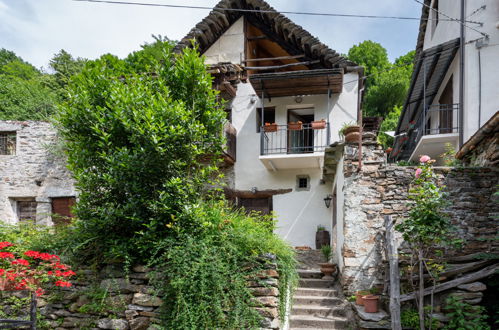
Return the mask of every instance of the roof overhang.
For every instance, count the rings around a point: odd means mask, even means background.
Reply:
[[[399,120],[396,133],[400,134],[403,127],[407,127],[410,121],[415,120],[423,110],[424,104],[431,105],[453,60],[460,46],[460,39],[457,38],[424,51],[419,58],[417,58],[410,85],[408,96]]]
[[[343,79],[344,71],[341,67],[340,69],[322,69],[302,71],[279,72],[271,73],[254,74],[249,77],[250,82],[258,95],[263,95],[266,97],[278,97],[302,95],[309,95],[335,93],[341,93],[343,85]]]

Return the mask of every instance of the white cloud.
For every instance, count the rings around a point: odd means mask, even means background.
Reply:
[[[38,67],[47,65],[50,58],[62,48],[74,55],[89,58],[95,58],[105,53],[112,53],[122,57],[139,48],[144,42],[152,40],[151,34],[160,34],[176,40],[181,38],[209,12],[205,10],[167,8],[102,4],[65,0],[0,0],[0,46],[12,50]],[[415,47],[418,22],[364,19],[287,15],[336,51],[344,53],[354,44],[367,39],[378,41],[387,48],[390,55],[397,56]],[[383,15],[400,15],[417,17],[421,14],[411,2],[405,2],[402,6],[399,0],[340,0],[334,1],[300,0],[269,0],[270,4],[278,10]],[[173,4],[211,6],[216,4],[217,0],[171,0],[165,1],[155,0],[159,2]]]

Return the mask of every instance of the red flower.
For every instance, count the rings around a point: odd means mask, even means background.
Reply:
[[[23,259],[17,259],[13,261],[10,263],[13,265],[19,264],[20,265],[29,266],[29,262],[27,260]]]
[[[61,280],[59,280],[55,282],[55,285],[61,287],[70,287],[71,285],[71,283],[70,282],[66,282]]]
[[[5,270],[0,268],[0,276],[1,276],[5,274]]]
[[[70,270],[67,271],[62,273],[62,276],[67,277],[73,276],[77,274],[74,271]]]
[[[4,242],[0,242],[0,250],[7,247],[9,247],[15,245],[9,242],[5,241]]]
[[[68,266],[64,265],[65,264],[60,264],[58,261],[54,266],[54,268],[65,270],[68,269]]]
[[[35,292],[37,297],[39,297],[43,295],[45,293],[43,289],[42,288],[38,288]]]
[[[7,258],[11,258],[11,259],[15,258],[13,254],[9,252],[0,252],[0,258],[6,259]]]
[[[31,251],[26,251],[24,254],[25,256],[35,258],[39,258],[40,254],[40,253],[36,251],[33,251],[29,250]]]

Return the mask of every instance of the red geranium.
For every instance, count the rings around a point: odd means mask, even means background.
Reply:
[[[14,290],[35,290],[37,297],[45,293],[41,286],[48,285],[53,285],[61,287],[70,287],[71,283],[66,279],[77,274],[67,265],[60,263],[60,257],[52,254],[30,250],[23,253],[23,258],[11,252],[5,251],[0,252],[0,291],[5,289]],[[15,245],[9,242],[0,242],[0,250],[8,248]]]

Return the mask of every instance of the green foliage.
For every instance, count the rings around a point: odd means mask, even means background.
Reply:
[[[318,225],[317,227],[317,231],[325,231],[326,229],[324,225]]]
[[[400,115],[402,110],[402,106],[395,106],[388,114],[384,119],[382,123],[380,128],[380,132],[378,135],[378,143],[382,144],[385,149],[392,146],[394,142],[394,138],[384,133],[388,131],[395,131],[397,126]]]
[[[368,85],[376,84],[377,77],[376,76],[378,73],[389,68],[390,66],[386,49],[380,44],[369,40],[367,40],[351,47],[348,52],[348,59],[364,67],[366,76],[373,76],[368,79]]]
[[[359,125],[356,122],[352,121],[348,122],[344,122],[341,127],[339,131],[339,135],[342,136],[344,136],[345,131],[350,127]]]
[[[408,308],[401,311],[401,324],[403,328],[419,329],[419,316],[418,311],[412,308]],[[431,327],[432,329],[436,329],[439,327],[439,323],[437,319],[432,318],[431,323],[432,321]],[[425,319],[425,327],[430,328],[430,319],[428,318],[429,319]]]
[[[88,239],[86,246],[89,257],[100,256],[109,259],[128,260],[149,255],[156,242],[171,234],[171,225],[180,221],[185,231],[199,224],[182,215],[190,205],[198,199],[215,167],[199,162],[203,157],[220,155],[223,138],[221,132],[225,115],[222,106],[217,102],[216,91],[211,89],[212,82],[203,62],[195,50],[187,49],[179,56],[174,55],[171,43],[158,41],[154,52],[145,50],[133,53],[123,60],[111,55],[104,55],[100,59],[88,62],[84,70],[71,80],[69,101],[65,102],[58,117],[60,132],[65,140],[69,166],[73,173],[80,191],[79,200],[74,210],[79,220],[79,229]]]
[[[450,296],[446,301],[446,310],[450,311],[445,315],[451,319],[448,324],[443,328],[446,330],[456,329],[461,330],[488,330],[490,327],[485,320],[489,317],[485,313],[485,308],[481,306],[474,306],[460,300],[455,297]]]
[[[173,229],[179,234],[176,239],[164,239],[156,246],[162,251],[151,263],[158,270],[152,281],[164,301],[162,315],[165,328],[188,329],[214,329],[257,328],[260,317],[251,306],[252,295],[246,284],[249,279],[256,279],[258,273],[268,265],[274,254],[280,276],[280,316],[284,316],[285,303],[289,296],[288,287],[296,284],[297,277],[295,269],[296,264],[292,249],[272,232],[273,228],[272,219],[246,215],[242,212],[230,209],[222,202],[211,201],[197,205],[190,209],[190,216],[196,218],[201,223],[195,236],[189,233],[176,224]]]
[[[329,262],[331,258],[332,254],[332,249],[330,245],[323,245],[321,248],[321,252],[325,259],[325,262]]]
[[[73,56],[64,50],[62,49],[59,53],[55,54],[53,58],[50,61],[49,66],[54,72],[53,76],[56,86],[53,86],[53,89],[57,91],[61,99],[66,99],[67,97],[66,90],[72,77],[81,72],[86,64],[87,60],[82,58],[73,58]]]
[[[451,143],[446,143],[444,148],[445,152],[440,155],[440,156],[443,160],[445,166],[456,166],[460,164],[459,160],[455,158],[456,152],[455,148],[454,147]]]

